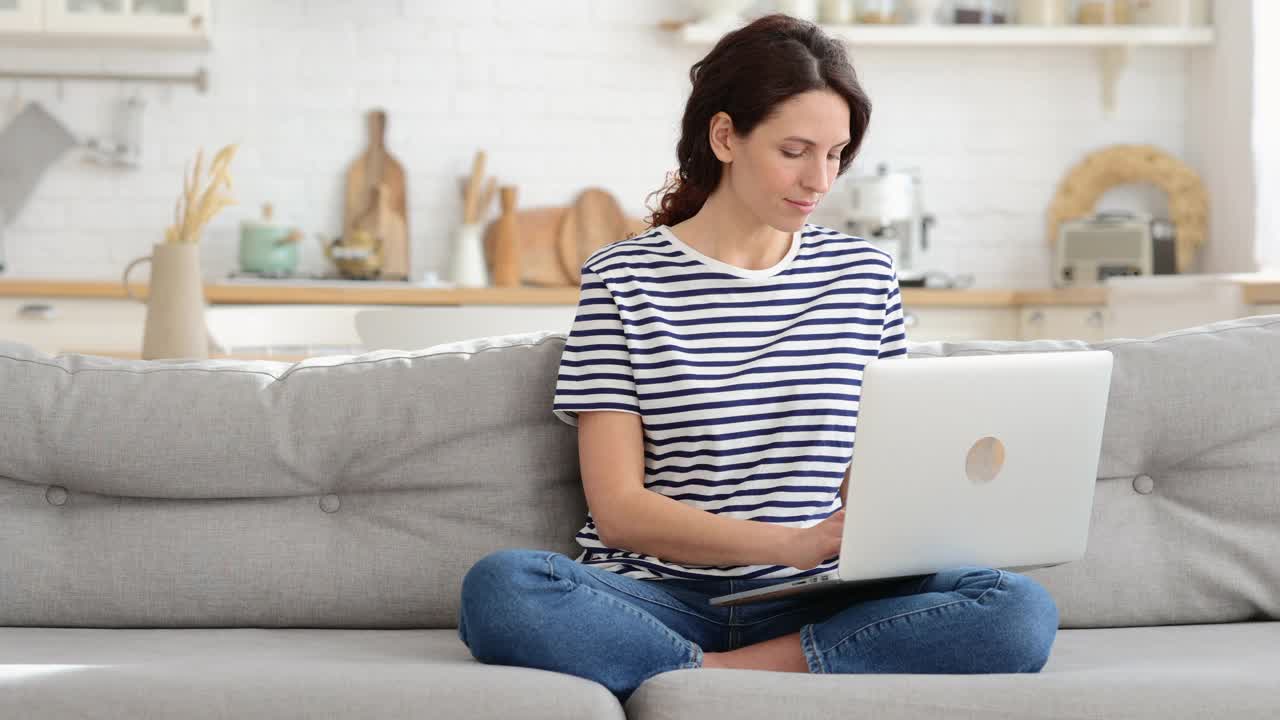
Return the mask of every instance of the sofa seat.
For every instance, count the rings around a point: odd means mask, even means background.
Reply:
[[[627,716],[635,720],[674,720],[733,716],[734,720],[801,718],[948,720],[1042,719],[1189,718],[1280,718],[1280,621],[1222,624],[1059,630],[1049,662],[1039,674],[953,675],[815,675],[737,670],[679,670],[656,676],[640,687],[626,703]]]
[[[238,720],[302,718],[426,718],[435,717],[605,720],[625,717],[617,700],[602,685],[568,675],[531,669],[482,665],[474,660],[453,629],[423,630],[298,629],[101,629],[1,627],[0,632],[0,717],[60,720],[67,718],[234,718]]]
[[[434,717],[503,718],[623,718],[623,710],[603,686],[561,673],[477,664],[452,630],[204,629],[108,629],[0,627],[0,717],[80,718],[91,717],[277,718],[330,717],[369,718]],[[1280,622],[1060,630],[1050,661],[1041,673],[1024,675],[863,675],[823,676],[739,670],[680,670],[655,676],[633,694],[625,714],[634,720],[717,717],[731,709],[735,720],[788,717],[893,718],[1208,718],[1275,718],[1280,711]]]

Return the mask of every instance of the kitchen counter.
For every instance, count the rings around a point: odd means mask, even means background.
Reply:
[[[402,288],[386,282],[334,281],[258,281],[246,282],[224,281],[205,283],[206,300],[211,304],[362,304],[454,306],[505,305],[574,305],[578,299],[578,287],[547,288],[529,287],[505,288],[432,288],[405,284]],[[1007,307],[1033,305],[1101,305],[1106,303],[1106,290],[1102,288],[1051,289],[966,289],[962,290],[903,288],[904,302],[913,306],[970,307]],[[10,279],[0,279],[0,297],[42,297],[127,299],[121,283],[102,280]],[[1249,304],[1280,303],[1280,282],[1245,282],[1245,301]],[[133,282],[130,287],[136,296],[146,298],[148,285]]]

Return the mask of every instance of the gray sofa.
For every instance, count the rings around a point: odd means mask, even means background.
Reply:
[[[1280,718],[1280,348],[1280,317],[1264,315],[1139,340],[912,343],[912,356],[1110,348],[1115,362],[1088,552],[1081,561],[1032,573],[1057,599],[1062,625],[1048,666],[1037,675],[808,675],[728,670],[680,670],[653,677],[622,706],[600,685],[569,675],[476,663],[456,634],[460,579],[475,560],[504,546],[576,552],[571,538],[586,512],[577,470],[576,434],[549,410],[563,333],[494,337],[412,352],[382,351],[289,364],[264,361],[130,361],[78,355],[53,356],[0,340],[0,718],[287,718],[291,717],[746,718]]]

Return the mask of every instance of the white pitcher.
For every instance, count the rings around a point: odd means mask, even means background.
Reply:
[[[147,304],[142,353],[142,359],[208,359],[210,343],[205,317],[206,305],[199,261],[199,245],[195,243],[163,243],[155,244],[151,255],[135,259],[125,267],[123,279],[126,294],[131,298]],[[133,294],[128,283],[129,272],[142,262],[152,262],[148,297],[144,300]]]
[[[487,287],[490,282],[483,244],[484,226],[480,223],[464,223],[456,228],[451,250],[449,279],[459,287]]]

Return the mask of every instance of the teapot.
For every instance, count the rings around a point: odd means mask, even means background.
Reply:
[[[341,276],[348,279],[367,280],[375,279],[380,275],[383,263],[381,238],[376,237],[366,229],[353,230],[347,237],[337,237],[330,241],[324,236],[317,233],[317,238],[321,243],[326,258],[335,263]]]

